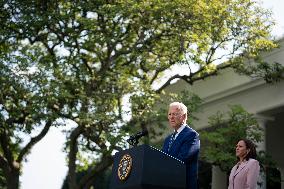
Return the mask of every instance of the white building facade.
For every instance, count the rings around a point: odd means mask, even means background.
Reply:
[[[268,84],[262,79],[255,79],[245,76],[239,75],[232,70],[228,69],[223,71],[220,75],[208,78],[202,81],[197,82],[192,86],[190,86],[181,80],[168,87],[167,90],[178,92],[185,89],[189,90],[200,96],[203,100],[201,107],[201,112],[195,114],[200,120],[193,123],[197,130],[203,129],[208,127],[208,117],[219,111],[225,112],[229,109],[228,105],[240,105],[245,108],[248,112],[253,113],[259,122],[259,125],[263,127],[265,131],[264,142],[258,146],[272,156],[273,160],[277,162],[277,167],[281,174],[281,189],[284,189],[284,80],[274,84]],[[227,180],[226,175],[219,170],[218,167],[212,167],[212,189],[223,189],[227,188]],[[279,41],[281,47],[263,55],[264,60],[268,62],[278,62],[284,66],[284,39]],[[261,188],[267,188],[265,181]]]

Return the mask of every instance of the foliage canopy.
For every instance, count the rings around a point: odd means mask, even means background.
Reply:
[[[230,106],[230,111],[226,113],[219,112],[216,114],[211,116],[209,122],[210,126],[210,131],[200,131],[201,139],[203,142],[203,148],[201,157],[204,161],[212,163],[212,165],[218,166],[223,171],[229,174],[232,167],[236,164],[235,147],[238,141],[242,139],[250,139],[254,144],[259,145],[264,140],[263,135],[263,129],[258,125],[257,120],[254,115],[247,112],[240,105]],[[262,149],[258,150],[258,155],[257,159],[260,161],[262,169],[265,167],[272,167],[276,165]]]
[[[86,188],[97,175],[111,165],[113,152],[124,146],[124,137],[132,124],[146,127],[149,122],[157,119],[153,110],[162,90],[175,79],[182,79],[191,84],[208,76],[215,75],[224,68],[232,67],[241,73],[263,77],[270,82],[278,79],[284,68],[263,62],[259,63],[259,52],[276,47],[275,43],[268,38],[272,23],[270,19],[270,12],[259,7],[257,3],[251,0],[230,0],[226,1],[212,0],[138,1],[134,0],[102,1],[22,1],[15,0],[0,3],[0,17],[2,25],[0,29],[0,85],[1,89],[0,100],[0,147],[0,166],[8,189],[18,188],[21,164],[33,146],[45,136],[51,126],[64,127],[66,131],[67,140],[65,150],[68,155],[68,188]],[[187,65],[189,69],[186,75],[176,74],[161,84],[162,78],[173,65]],[[77,182],[75,173],[86,169],[90,171]],[[70,121],[73,126],[65,127]],[[126,109],[128,102],[129,98],[130,108]],[[226,63],[217,66],[222,60]],[[244,60],[258,60],[248,61],[245,65]]]

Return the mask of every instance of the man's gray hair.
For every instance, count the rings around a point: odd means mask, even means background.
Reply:
[[[187,116],[187,107],[181,102],[172,102],[169,106],[169,107],[173,106],[177,106],[180,112],[181,110],[182,114],[186,114]]]

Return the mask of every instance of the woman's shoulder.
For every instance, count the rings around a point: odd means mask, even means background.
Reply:
[[[247,161],[252,162],[258,162],[258,160],[251,158]]]
[[[250,164],[252,164],[259,165],[259,161],[255,159],[251,158],[248,160],[249,165]]]

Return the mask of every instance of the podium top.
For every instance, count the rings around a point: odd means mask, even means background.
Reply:
[[[145,144],[135,147],[121,151],[115,154],[110,189],[185,189],[186,183],[186,166],[184,162],[154,147]]]
[[[174,157],[163,151],[152,146],[146,145],[144,145],[150,147],[152,149],[162,153],[178,161],[183,164],[184,164],[184,162],[180,160],[175,157]],[[141,146],[143,146],[142,144]]]

